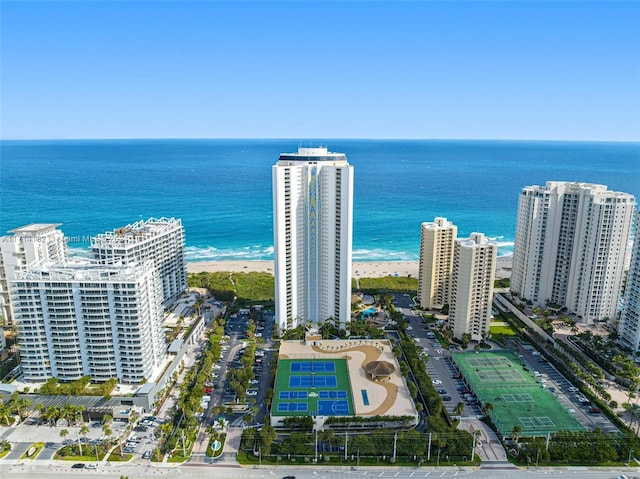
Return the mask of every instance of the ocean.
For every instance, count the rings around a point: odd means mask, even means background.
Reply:
[[[236,139],[232,140],[125,140],[29,141],[7,140],[0,142],[0,233],[30,223],[59,223],[70,240],[71,252],[86,249],[89,237],[141,219],[164,216],[181,218],[185,229],[188,261],[242,260],[273,260],[271,169],[281,152],[295,152],[299,146],[327,146],[330,151],[344,152],[355,169],[353,261],[413,261],[418,259],[421,223],[442,215],[457,224],[460,237],[478,231],[497,240],[501,256],[512,253],[519,191],[525,186],[556,180],[602,183],[611,189],[640,195],[640,143],[513,141],[377,140],[327,140],[320,141]]]

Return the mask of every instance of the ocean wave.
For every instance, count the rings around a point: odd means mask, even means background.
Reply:
[[[68,256],[72,258],[76,258],[91,259],[92,257],[90,249],[85,247],[84,248],[76,247],[68,247],[67,250]]]
[[[384,249],[357,249],[352,251],[352,261],[360,262],[375,261],[418,261],[418,254],[404,251],[396,251]]]
[[[259,261],[270,261],[274,259],[274,249],[273,245],[268,246],[260,245],[244,246],[240,249],[234,248],[217,248],[213,246],[204,247],[190,246],[185,248],[186,259],[190,262],[211,261],[230,261],[234,260]],[[352,250],[352,261],[357,262],[382,261],[419,261],[419,253],[408,251],[397,251],[389,249],[379,248],[368,249],[364,248]],[[498,242],[498,256],[501,257],[513,256],[513,242],[504,241]]]
[[[274,250],[273,246],[254,245],[243,247],[239,249],[229,248],[217,248],[213,246],[202,247],[194,246],[188,246],[184,249],[187,262],[218,261],[231,261],[235,260],[244,261],[250,261],[273,260],[273,256]]]

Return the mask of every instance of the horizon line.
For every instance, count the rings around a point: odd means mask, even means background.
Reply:
[[[500,142],[547,142],[570,143],[640,143],[640,139],[632,140],[590,139],[550,139],[538,138],[534,139],[518,138],[398,138],[375,138],[361,137],[311,138],[306,137],[303,141],[342,141],[347,140],[370,141],[417,141],[422,142],[455,141]],[[233,140],[241,141],[245,140],[276,141],[302,141],[302,138],[288,137],[101,137],[82,137],[78,138],[0,138],[0,142],[9,141],[16,141],[14,142],[27,141],[178,141],[187,140],[200,141]]]

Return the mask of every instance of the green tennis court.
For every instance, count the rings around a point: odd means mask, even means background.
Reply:
[[[570,412],[556,399],[552,393],[537,383],[530,371],[525,370],[515,354],[507,352],[459,352],[450,355],[469,386],[483,404],[490,403],[494,406],[490,413],[491,418],[501,434],[506,437],[511,436],[515,424],[520,427],[519,436],[539,436],[558,431],[580,431],[584,429]]]
[[[355,411],[353,401],[346,359],[326,359],[321,360],[307,359],[280,359],[277,366],[271,415],[275,416],[322,416],[353,415]]]

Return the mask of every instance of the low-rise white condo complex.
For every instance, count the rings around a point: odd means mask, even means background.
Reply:
[[[622,311],[618,330],[620,343],[629,348],[635,353],[640,349],[640,235],[637,229],[636,230],[631,258],[630,267],[627,277],[624,295],[624,303]],[[636,229],[640,224],[640,213],[636,220]]]
[[[570,182],[549,181],[545,186],[528,186],[522,190],[519,200],[512,271],[510,287],[513,293],[538,305],[564,309],[575,314],[579,322],[588,323],[616,317],[624,273],[624,263],[636,199],[630,194],[608,190],[604,185]]]
[[[16,278],[11,284],[11,295],[20,342],[21,363],[26,381],[44,381],[51,377],[71,381],[89,375],[94,382],[117,378],[119,382],[138,383],[155,375],[165,354],[166,348],[162,327],[162,289],[154,264],[149,260],[146,264],[110,265],[97,265],[86,262],[59,264],[35,264],[16,272]]]
[[[184,249],[184,231],[180,219],[170,218],[151,218],[147,220],[137,222],[91,238],[91,252],[96,261],[101,264],[128,264],[133,263],[142,264],[150,260],[157,269],[161,281],[163,305],[167,303],[181,295],[187,289],[187,279]]]
[[[421,307],[441,309],[444,305],[449,303],[449,297],[454,261],[454,247],[457,234],[457,227],[445,218],[436,217],[433,222],[426,222],[421,224],[421,235],[419,265],[418,300]]]
[[[12,235],[0,237],[0,304],[2,314],[9,324],[13,324],[13,315],[9,293],[9,282],[14,279],[16,270],[35,262],[57,262],[64,263],[67,259],[67,247],[64,235],[58,228],[59,224],[38,223],[26,225],[9,231]]]
[[[497,244],[487,238],[481,233],[472,233],[468,239],[459,238],[455,242],[453,275],[451,284],[449,314],[449,325],[452,329],[454,338],[461,339],[464,334],[470,334],[470,339],[478,341],[484,339],[489,330],[492,311],[493,292],[497,257]]]
[[[272,170],[274,223],[276,323],[281,330],[295,327],[299,324],[306,322],[317,324],[331,318],[343,326],[350,319],[351,309],[352,229],[353,194],[353,169],[344,154],[328,152],[327,148],[299,148],[297,153],[282,153]]]

